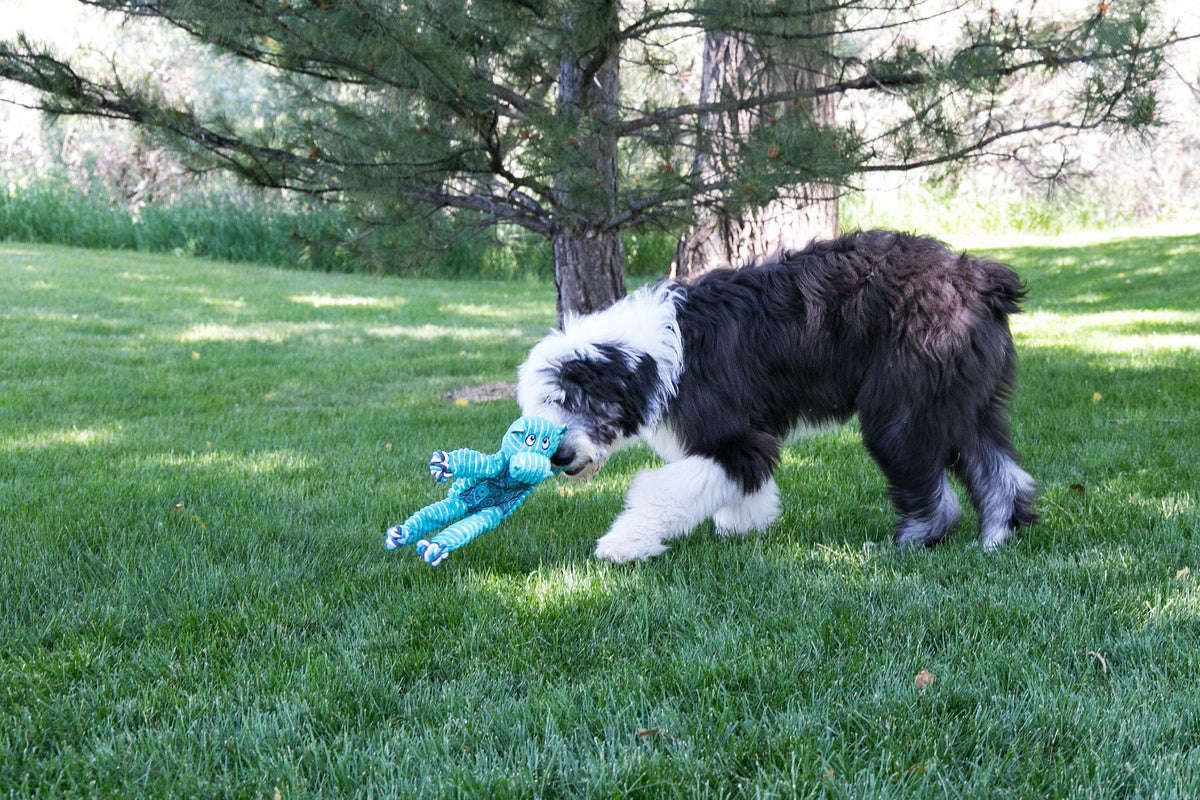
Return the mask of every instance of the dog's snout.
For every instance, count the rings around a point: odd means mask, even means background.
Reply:
[[[573,464],[577,456],[575,449],[570,444],[561,443],[550,459],[552,464],[557,467],[567,467]]]

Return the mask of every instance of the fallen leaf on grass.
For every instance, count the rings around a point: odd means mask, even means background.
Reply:
[[[637,736],[644,740],[649,740],[656,737],[663,737],[675,743],[682,743],[682,740],[666,731],[661,729],[655,728],[648,729],[642,728],[637,730]]]
[[[1190,568],[1186,566],[1176,572],[1175,577],[1178,581],[1185,578],[1190,574]]]
[[[915,685],[918,690],[923,692],[929,688],[937,680],[937,676],[928,670],[922,669],[916,676],[915,681]]]

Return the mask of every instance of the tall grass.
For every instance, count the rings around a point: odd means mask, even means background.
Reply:
[[[7,184],[0,178],[0,241],[58,244],[86,248],[173,254],[329,272],[355,272],[460,279],[543,281],[552,278],[553,266],[549,243],[542,237],[514,228],[483,230],[455,227],[451,219],[437,214],[422,216],[405,228],[376,228],[355,218],[343,207],[219,184],[182,193],[178,199],[133,207],[113,200],[103,187],[84,193],[64,179],[25,180]],[[674,254],[675,237],[659,231],[630,231],[626,233],[627,274],[634,278],[663,276]]]
[[[174,198],[135,207],[114,198],[112,188],[98,184],[85,192],[62,175],[51,174],[38,178],[0,179],[0,241],[36,242],[93,248],[196,256],[233,262],[253,262],[307,270],[464,279],[546,281],[554,275],[550,244],[543,238],[514,227],[482,230],[457,224],[450,214],[428,211],[413,217],[405,227],[381,227],[354,217],[346,207],[239,187],[221,181],[201,182]],[[1051,199],[917,185],[891,192],[876,191],[847,194],[841,201],[841,228],[889,227],[955,238],[966,235],[1051,234],[1121,227],[1137,221],[1085,196]],[[635,280],[664,276],[675,254],[676,233],[649,228],[625,231],[626,274]]]
[[[1085,193],[1055,195],[1021,194],[1010,190],[986,191],[968,186],[959,187],[913,184],[886,191],[852,192],[843,197],[841,204],[842,228],[886,227],[949,238],[1015,235],[1066,235],[1081,231],[1101,231],[1119,229],[1156,222]]]
[[[434,447],[490,448],[518,409],[512,400],[456,406],[442,395],[461,386],[508,379],[532,342],[555,321],[549,285],[405,280],[244,268],[191,259],[25,245],[0,245],[0,797],[267,797],[1193,798],[1200,783],[1200,518],[1196,489],[1200,482],[1200,237],[1000,250],[1030,281],[1031,302],[1013,323],[1023,369],[1013,424],[1026,467],[1041,482],[1043,522],[998,554],[983,554],[967,532],[930,551],[896,554],[884,543],[891,520],[881,479],[848,427],[788,447],[778,477],[786,512],[768,534],[722,543],[708,524],[653,562],[611,567],[588,557],[635,472],[655,462],[644,448],[620,453],[591,484],[547,483],[512,518],[432,570],[409,551],[385,552],[383,529],[444,493],[422,466]]]
[[[12,182],[0,193],[0,240],[49,243],[90,248],[197,256],[233,262],[253,262],[284,266],[300,266],[327,271],[346,271],[347,265],[337,246],[346,237],[347,225],[336,209],[270,198],[262,193],[231,192],[226,190],[189,192],[173,202],[135,207],[110,201],[102,191],[86,194],[59,179]]]

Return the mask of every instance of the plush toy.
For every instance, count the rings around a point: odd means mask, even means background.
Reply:
[[[429,462],[430,473],[439,483],[451,478],[455,479],[446,499],[426,506],[387,531],[385,545],[390,550],[415,542],[418,554],[429,564],[437,566],[452,552],[486,531],[493,529],[525,500],[536,486],[556,471],[549,460],[566,432],[565,426],[558,426],[542,418],[525,416],[516,420],[504,434],[499,452],[489,455],[468,449],[434,452]],[[455,520],[459,520],[428,539],[420,538]]]

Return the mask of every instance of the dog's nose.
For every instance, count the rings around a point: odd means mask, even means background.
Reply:
[[[571,446],[564,444],[560,444],[556,451],[550,458],[552,465],[556,467],[566,467],[571,465],[576,459],[576,451]]]

